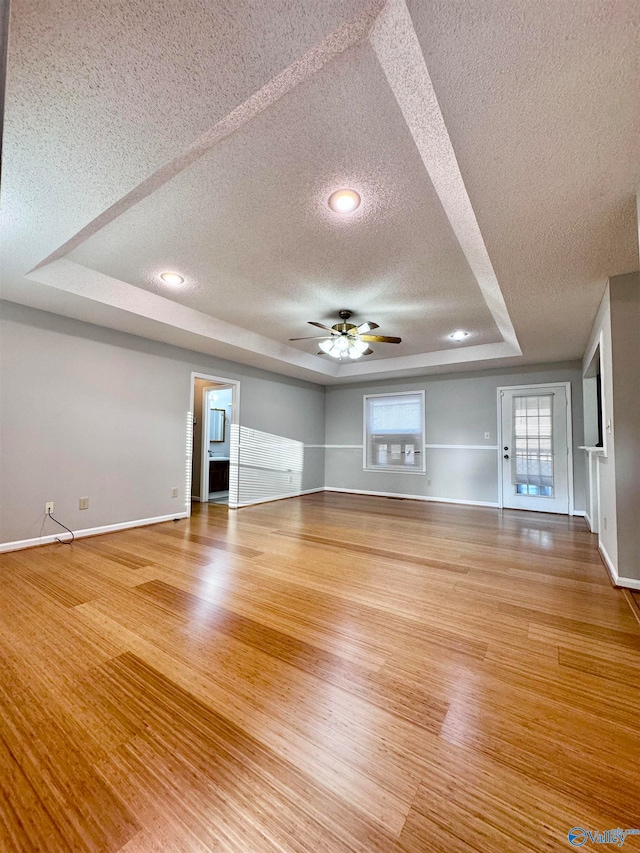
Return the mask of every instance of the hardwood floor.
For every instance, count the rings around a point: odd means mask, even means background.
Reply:
[[[640,624],[640,591],[624,590],[625,596],[634,615]]]
[[[613,589],[583,520],[557,516],[323,493],[237,511],[202,503],[187,520],[8,554],[1,559],[0,638],[0,851],[122,851],[126,853],[189,851],[360,853],[567,851],[572,826],[592,831],[640,828],[640,629],[622,593]],[[640,850],[640,836],[627,837],[623,850]]]

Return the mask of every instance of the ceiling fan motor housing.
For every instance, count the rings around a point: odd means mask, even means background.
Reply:
[[[332,326],[335,331],[343,334],[347,334],[348,332],[357,328],[355,324],[345,322],[351,317],[352,312],[348,310],[344,309],[339,311],[339,317],[342,319],[343,323],[338,323]]]

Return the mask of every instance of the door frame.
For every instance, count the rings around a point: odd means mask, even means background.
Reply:
[[[568,516],[574,516],[574,490],[573,457],[572,410],[571,381],[561,381],[559,382],[522,384],[510,386],[498,386],[497,391],[497,429],[498,443],[497,464],[498,486],[498,507],[503,510],[504,506],[502,464],[502,449],[504,445],[502,431],[502,403],[501,392],[534,389],[556,388],[561,387],[565,389],[567,405],[566,410],[567,458],[568,500]]]
[[[240,416],[240,396],[241,384],[240,380],[230,379],[197,372],[191,372],[191,379],[189,413],[187,426],[188,470],[190,478],[193,464],[193,426],[195,395],[195,379],[202,379],[219,386],[224,386],[232,388],[231,427],[239,428]],[[203,490],[205,477],[208,485],[208,454],[204,454],[205,441],[209,433],[205,434],[205,426],[208,426],[208,417],[204,413],[204,401],[206,397],[207,387],[203,391],[203,404],[201,458],[201,481],[200,498],[202,502]],[[239,479],[239,448],[237,442],[230,442],[230,476],[233,469]],[[191,516],[191,498],[188,503],[188,515]],[[233,468],[231,459],[235,457]],[[229,508],[237,508],[230,504]],[[191,494],[191,487],[188,492]],[[208,498],[208,491],[205,497]]]
[[[219,390],[231,390],[231,397],[232,401],[231,406],[233,414],[234,385],[229,383],[223,384],[215,384],[203,387],[202,413],[203,411],[202,424],[201,465],[201,479],[200,502],[208,502],[210,489],[209,484],[210,463],[209,450],[210,416],[211,408],[206,406],[209,393]],[[229,449],[229,455],[231,459],[231,443]],[[233,424],[233,416],[230,425]]]

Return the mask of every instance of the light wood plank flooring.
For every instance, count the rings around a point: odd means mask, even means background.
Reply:
[[[0,576],[0,851],[68,851],[288,853],[416,853],[424,851],[567,851],[569,829],[640,828],[640,629],[622,592],[613,589],[583,520],[558,516],[324,493],[232,512],[215,505],[197,505],[192,519],[3,555]],[[640,837],[628,837],[623,850],[640,850]]]

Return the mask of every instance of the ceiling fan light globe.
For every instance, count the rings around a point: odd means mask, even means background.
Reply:
[[[355,360],[361,358],[363,353],[355,348],[355,347],[350,348],[350,349],[348,354],[350,359]]]
[[[319,343],[319,347],[324,353],[330,354],[334,346],[333,340],[327,339]]]
[[[363,341],[357,338],[352,344],[352,348],[360,354],[364,353],[368,346],[367,342]]]
[[[349,347],[349,342],[346,337],[340,336],[335,342],[334,347],[339,351],[346,351]]]

